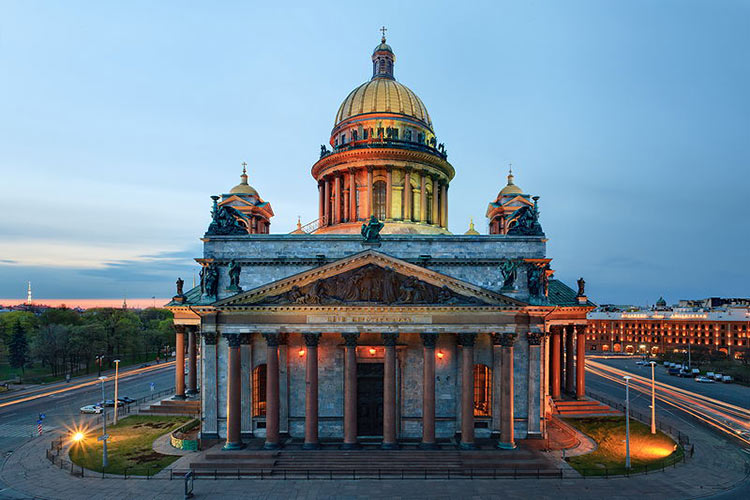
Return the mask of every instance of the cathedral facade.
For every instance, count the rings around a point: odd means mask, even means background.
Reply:
[[[473,229],[456,236],[448,231],[449,185],[455,174],[444,145],[438,141],[427,109],[417,95],[394,78],[395,54],[384,38],[372,53],[372,78],[349,93],[338,110],[330,139],[311,170],[319,193],[318,219],[286,235],[270,231],[273,209],[248,182],[244,168],[240,184],[221,196],[213,196],[212,221],[204,237],[200,286],[183,293],[181,286],[168,307],[174,312],[177,341],[176,398],[201,398],[201,438],[223,441],[226,449],[239,449],[249,437],[262,437],[268,450],[296,442],[311,450],[326,442],[350,449],[372,441],[388,449],[414,442],[427,449],[452,444],[468,449],[489,438],[500,448],[514,448],[518,440],[544,438],[551,397],[584,396],[583,345],[586,313],[594,307],[585,297],[582,279],[576,292],[554,278],[539,217],[538,199],[514,184],[513,175],[487,208],[490,234],[482,235]],[[189,362],[187,385],[184,370],[186,343]],[[196,361],[198,349],[201,361],[198,374]]]

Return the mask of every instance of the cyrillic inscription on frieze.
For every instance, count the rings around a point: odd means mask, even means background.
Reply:
[[[307,324],[334,323],[371,323],[382,324],[393,323],[428,324],[432,324],[432,316],[428,315],[396,315],[392,314],[382,315],[363,315],[307,315]]]

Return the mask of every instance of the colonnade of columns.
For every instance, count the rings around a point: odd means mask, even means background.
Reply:
[[[186,399],[186,397],[197,394],[197,326],[175,325],[175,352],[176,356],[175,375],[175,399]],[[188,347],[187,351],[188,357],[188,370],[187,391],[185,380],[185,336],[187,335]]]
[[[550,351],[549,374],[550,394],[553,399],[560,399],[563,391],[580,399],[585,398],[585,326],[581,325],[550,326]]]
[[[409,167],[402,169],[403,189],[400,214],[393,214],[393,196],[399,192],[393,182],[393,172],[396,167],[386,167],[385,210],[385,220],[394,220],[416,222],[448,228],[448,181],[426,170],[420,170]],[[356,182],[357,169],[352,168],[325,176],[319,182],[319,216],[322,226],[328,226],[346,222],[363,221],[375,214],[373,168],[368,166],[366,172],[366,184],[362,188],[362,195],[358,198],[356,193],[358,189]],[[428,203],[428,185],[431,189],[432,196],[429,214],[427,209]],[[414,196],[419,196],[418,213],[414,213]],[[414,175],[417,179],[418,188],[412,188],[411,181]]]
[[[241,400],[242,366],[240,334],[225,334],[228,346],[227,391],[227,437],[225,449],[238,449],[242,447],[241,433],[242,407]],[[383,434],[382,449],[397,449],[397,396],[396,374],[398,333],[383,333],[384,359],[383,398]],[[280,447],[279,333],[263,333],[266,343],[266,430],[265,449],[276,449]],[[305,426],[304,449],[319,448],[318,365],[318,345],[321,333],[304,333],[303,337],[307,348],[305,365]],[[501,347],[502,371],[500,382],[501,412],[501,439],[498,446],[507,449],[515,448],[513,398],[514,375],[513,362],[513,346],[516,334],[493,334],[493,343]],[[343,449],[357,448],[357,356],[356,351],[359,333],[342,333],[345,348],[344,385]],[[422,447],[427,449],[436,448],[435,349],[439,333],[422,333],[423,361]],[[457,338],[462,351],[461,386],[461,433],[460,448],[474,449],[474,381],[473,377],[475,333],[460,333]]]

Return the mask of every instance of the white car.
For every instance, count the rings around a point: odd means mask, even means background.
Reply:
[[[98,414],[102,412],[102,407],[98,405],[87,405],[80,408],[80,412],[84,414]]]
[[[708,377],[704,376],[699,376],[694,378],[696,382],[707,383],[712,383],[716,382],[712,379]]]

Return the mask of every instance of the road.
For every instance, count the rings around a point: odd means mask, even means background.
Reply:
[[[663,368],[657,367],[655,371],[656,387],[656,405],[657,421],[670,426],[690,436],[692,443],[712,442],[704,437],[707,433],[720,439],[719,443],[744,452],[737,455],[744,457],[746,463],[750,464],[750,436],[738,435],[737,430],[750,431],[750,411],[747,404],[750,388],[736,385],[714,384],[700,384],[690,379],[682,379],[666,374]],[[620,360],[609,360],[605,363],[598,359],[586,361],[586,387],[593,393],[621,403],[625,401],[624,375],[631,375],[630,386],[630,402],[632,410],[649,416],[651,400],[650,367],[642,368],[635,364],[636,359]],[[738,488],[709,497],[716,500],[750,499],[750,480],[746,480]],[[696,444],[698,448],[706,444]],[[740,401],[741,405],[733,404]]]
[[[92,404],[101,400],[101,384],[90,377],[81,382],[74,379],[70,384],[55,384],[51,386],[39,388],[14,397],[10,395],[3,398],[0,402],[0,452],[4,457],[37,434],[37,421],[39,413],[44,413],[46,417],[43,422],[45,432],[73,427],[96,419],[95,415],[81,415],[79,408],[87,404]],[[154,382],[156,391],[174,387],[174,362],[145,370],[137,369],[121,375],[119,379],[119,397],[127,396],[135,399],[147,396],[151,393],[150,383]],[[114,399],[114,380],[111,376],[105,383],[105,399]]]

